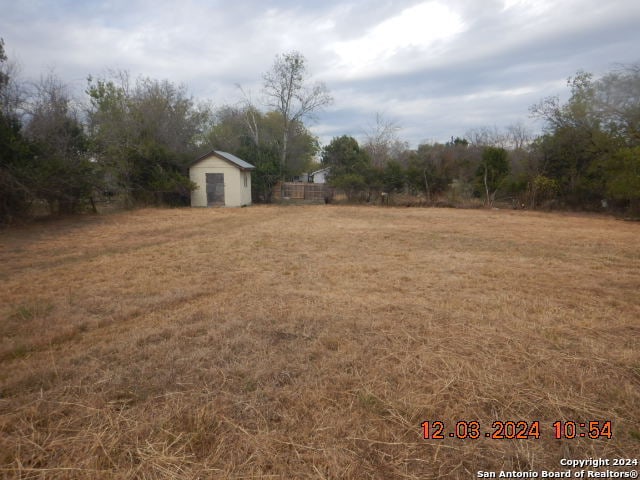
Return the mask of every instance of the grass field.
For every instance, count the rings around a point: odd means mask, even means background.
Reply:
[[[0,475],[4,478],[187,478],[345,478],[476,478],[476,471],[521,471],[562,470],[560,459],[640,457],[640,224],[599,217],[514,211],[323,206],[259,206],[243,209],[152,209],[39,224],[0,232]],[[580,438],[555,440],[552,422],[612,421],[612,438]],[[539,439],[486,439],[494,421],[540,421]],[[480,422],[480,439],[448,438],[457,421]],[[423,439],[422,421],[444,421],[445,439]]]

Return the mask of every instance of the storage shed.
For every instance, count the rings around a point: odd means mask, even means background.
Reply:
[[[229,153],[214,150],[199,157],[189,166],[189,179],[199,187],[191,193],[191,207],[213,207],[220,206],[237,207],[251,205],[252,201],[251,192],[251,171],[256,168],[247,162]]]

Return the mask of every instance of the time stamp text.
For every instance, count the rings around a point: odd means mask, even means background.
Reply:
[[[532,439],[539,439],[543,436],[548,435],[558,440],[583,438],[594,439],[611,439],[613,435],[611,421],[558,421],[546,424],[539,421],[493,421],[489,428],[475,420],[467,421],[463,420],[450,424],[438,420],[421,422],[423,439],[442,440],[448,438],[473,440],[483,438],[500,440],[507,439],[525,440]]]

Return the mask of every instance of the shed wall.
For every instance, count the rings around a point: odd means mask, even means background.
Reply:
[[[234,207],[251,204],[251,173],[242,170],[230,163],[214,156],[211,156],[198,162],[189,169],[189,175],[191,180],[199,187],[191,193],[191,206],[196,207],[207,207],[206,182],[206,173],[224,173],[225,197],[225,206]],[[245,177],[247,185],[245,187]]]

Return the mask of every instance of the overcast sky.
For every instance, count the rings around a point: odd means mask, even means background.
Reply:
[[[20,64],[23,78],[33,80],[52,69],[80,94],[85,87],[87,75],[102,76],[110,69],[125,69],[131,73],[184,84],[196,99],[208,100],[217,106],[240,100],[237,83],[259,100],[262,74],[270,68],[276,54],[296,49],[306,57],[312,79],[325,82],[335,100],[309,127],[326,144],[334,136],[349,134],[360,139],[374,123],[377,112],[402,127],[399,136],[414,147],[425,141],[445,141],[452,136],[463,136],[469,129],[487,126],[501,129],[520,120],[535,130],[541,128],[529,118],[528,107],[547,95],[567,96],[566,79],[580,69],[600,74],[617,66],[640,61],[640,0],[459,0],[437,1],[330,0],[310,2],[299,0],[245,1],[185,0],[178,2],[151,0],[0,0],[0,33],[9,57]]]

